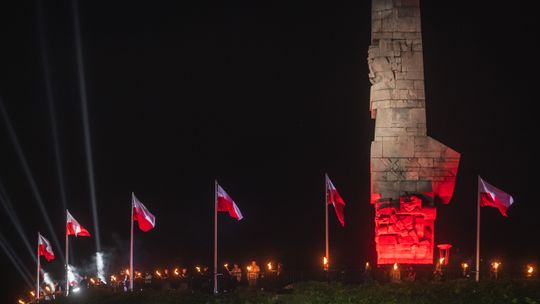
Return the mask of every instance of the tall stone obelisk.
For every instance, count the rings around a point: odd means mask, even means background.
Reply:
[[[375,208],[375,238],[378,264],[406,263],[413,264],[433,264],[435,205],[439,202],[447,205],[452,197],[460,158],[460,154],[427,135],[426,122],[426,104],[424,84],[423,56],[420,9],[419,0],[372,0],[372,36],[368,54],[369,76],[371,82],[370,107],[371,115],[375,122],[375,135],[371,147],[371,202]]]

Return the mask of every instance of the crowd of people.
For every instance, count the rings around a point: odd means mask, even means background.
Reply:
[[[140,290],[157,289],[166,290],[170,289],[175,290],[188,290],[210,292],[213,290],[213,270],[206,266],[197,266],[190,270],[189,268],[159,269],[152,272],[141,272],[135,271],[134,276],[134,290]],[[243,269],[239,264],[233,264],[232,267],[227,264],[223,265],[223,269],[218,274],[219,292],[229,292],[242,285],[248,286],[251,289],[273,289],[278,288],[280,279],[282,272],[282,264],[277,262],[276,266],[269,262],[262,270],[256,261],[253,261]],[[117,274],[111,275],[107,284],[97,278],[91,278],[85,277],[75,286],[71,286],[72,289],[77,288],[81,290],[92,288],[106,288],[115,291],[129,291],[130,271],[126,269]]]

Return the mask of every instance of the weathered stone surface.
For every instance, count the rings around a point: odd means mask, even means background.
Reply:
[[[372,11],[372,42],[368,52],[369,77],[372,84],[370,99],[370,110],[375,123],[375,135],[371,147],[371,202],[376,208],[376,243],[379,264],[400,263],[410,263],[431,264],[433,260],[434,223],[436,215],[435,202],[448,203],[452,196],[459,162],[460,154],[427,135],[424,83],[424,73],[419,0],[373,0]]]

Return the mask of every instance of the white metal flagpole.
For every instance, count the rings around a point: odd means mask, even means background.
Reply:
[[[328,183],[329,179],[327,174],[325,174],[325,198],[324,202],[325,206],[325,254],[327,265],[323,265],[323,267],[327,267],[329,269],[330,262],[329,251],[329,240],[328,209]]]
[[[69,294],[69,249],[68,251],[69,245],[69,240],[67,228],[67,217],[68,211],[66,208],[66,222],[65,241],[65,252],[66,260],[65,264],[66,278],[66,286],[65,284],[66,291],[65,293],[67,297]]]
[[[480,185],[480,177],[478,176],[477,197],[477,227],[476,248],[476,269],[475,278],[476,282],[479,282],[480,276],[480,225],[481,216],[480,218],[481,211],[480,204],[480,191],[479,193]]]
[[[214,294],[218,294],[217,270],[218,258],[218,240],[217,238],[218,234],[217,207],[218,204],[217,199],[217,191],[218,183],[216,179],[215,181],[215,187],[214,218]]]
[[[37,255],[37,269],[36,288],[36,302],[39,302],[40,288],[40,263],[39,248],[40,234],[38,231],[38,236]]]
[[[133,209],[134,209],[133,202],[133,195],[132,193],[132,197],[131,216],[131,230],[130,249],[130,267],[129,280],[130,278],[129,287],[130,291],[133,291],[133,244],[134,232],[134,228]]]

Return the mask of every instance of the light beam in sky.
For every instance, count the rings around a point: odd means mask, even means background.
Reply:
[[[82,44],[80,30],[79,12],[77,0],[73,0],[72,5],[76,51],[77,65],[78,78],[81,104],[84,135],[84,139],[86,155],[86,159],[91,202],[92,206],[92,212],[94,224],[94,231],[97,251],[100,252],[101,250],[97,204],[94,176],[92,152],[91,145],[91,137],[89,124],[88,111],[87,97],[84,73],[84,67],[82,49]]]

